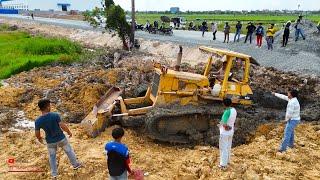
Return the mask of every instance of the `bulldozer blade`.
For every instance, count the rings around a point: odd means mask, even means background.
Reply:
[[[119,88],[115,87],[113,87],[109,89],[105,95],[101,97],[99,101],[94,106],[92,111],[82,120],[81,124],[84,128],[87,134],[91,137],[97,137],[100,133],[104,131],[107,125],[107,122],[109,118],[112,114],[112,110],[114,109],[116,102],[116,101],[123,91]]]

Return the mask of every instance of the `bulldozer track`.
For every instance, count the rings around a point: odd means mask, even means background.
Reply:
[[[217,129],[217,125],[220,120],[221,113],[222,109],[216,107],[211,109],[207,107],[197,106],[188,106],[182,107],[177,106],[173,107],[159,107],[154,109],[147,114],[146,123],[146,129],[148,132],[150,138],[155,139],[161,141],[172,143],[197,143],[205,141],[208,131],[213,129]],[[215,106],[221,106],[220,104]]]

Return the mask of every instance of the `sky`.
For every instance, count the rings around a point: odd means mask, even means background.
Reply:
[[[301,5],[300,9],[305,10],[320,10],[320,0],[135,0],[136,4],[136,10],[143,11],[163,11],[168,10],[172,7],[180,7],[180,10],[185,11],[189,10],[192,11],[224,10],[260,10],[264,9],[277,10],[287,9],[290,10],[294,10],[298,9],[298,4]],[[21,2],[29,4],[30,8],[51,9],[55,9],[58,3],[68,3],[72,4],[70,9],[85,10],[91,9],[96,6],[100,6],[100,0],[15,0],[10,3],[21,3]],[[116,4],[118,4],[126,10],[131,10],[131,0],[114,0]]]

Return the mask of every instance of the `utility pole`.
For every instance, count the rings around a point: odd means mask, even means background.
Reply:
[[[132,7],[131,14],[132,18],[131,27],[131,34],[130,41],[133,45],[134,44],[135,34],[135,25],[136,27],[135,20],[135,0],[131,0]]]

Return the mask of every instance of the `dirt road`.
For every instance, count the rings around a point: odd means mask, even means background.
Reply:
[[[267,67],[273,67],[285,71],[292,71],[301,74],[320,75],[320,35],[315,33],[316,31],[316,27],[310,27],[306,23],[305,30],[307,34],[307,39],[303,41],[294,42],[293,36],[294,32],[292,31],[289,41],[289,45],[285,48],[280,47],[281,45],[281,35],[276,37],[274,51],[266,51],[266,41],[263,42],[263,48],[256,48],[255,43],[255,37],[252,44],[244,44],[242,37],[242,42],[236,43],[222,43],[223,39],[223,32],[218,32],[216,41],[211,40],[212,36],[210,32],[206,33],[205,38],[201,37],[201,32],[187,31],[174,31],[174,36],[168,36],[156,35],[141,31],[136,31],[136,36],[145,40],[159,41],[167,43],[170,42],[176,45],[181,44],[190,48],[201,45],[211,46],[228,49],[247,54],[257,59],[260,64]],[[38,17],[33,21],[29,17],[16,15],[5,16],[1,14],[1,18],[21,19],[25,22],[37,22],[44,24],[47,24],[59,26],[67,28],[71,28],[94,31],[102,31],[102,29],[94,29],[87,23],[83,21],[44,18]],[[233,34],[230,34],[230,40],[233,41]]]

